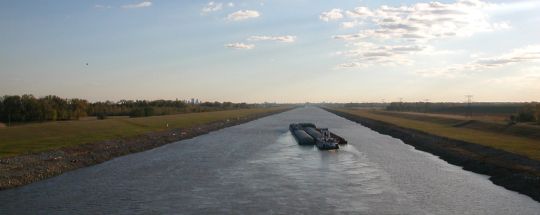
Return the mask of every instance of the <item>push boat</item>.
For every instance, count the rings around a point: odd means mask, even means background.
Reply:
[[[330,132],[328,128],[317,128],[314,124],[310,123],[294,123],[289,125],[289,129],[295,138],[299,145],[316,145],[320,150],[324,150],[339,149],[339,144],[347,144],[347,141],[343,138],[339,136],[334,133]]]

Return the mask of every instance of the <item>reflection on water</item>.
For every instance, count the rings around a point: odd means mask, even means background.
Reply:
[[[332,214],[339,213],[362,214],[539,214],[540,204],[527,197],[494,185],[483,176],[468,172],[447,163],[429,154],[417,151],[398,140],[377,133],[357,124],[316,108],[300,108],[291,111],[222,130],[141,153],[129,155],[99,165],[70,172],[61,176],[19,188],[0,192],[0,214],[30,214],[41,213],[80,214],[112,213],[117,214],[150,213],[219,214],[226,213],[261,214]],[[350,142],[337,150],[320,152],[315,146],[299,146],[288,130],[288,124],[294,122],[312,122],[322,127],[327,127]]]

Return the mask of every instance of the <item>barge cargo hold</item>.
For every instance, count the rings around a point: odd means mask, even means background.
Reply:
[[[295,138],[299,145],[311,145],[315,144],[319,149],[323,150],[338,149],[340,144],[347,144],[347,141],[341,137],[331,132],[326,128],[317,128],[314,124],[310,123],[294,123],[289,125],[289,129]]]
[[[315,143],[315,139],[303,130],[302,126],[301,126],[297,124],[291,124],[289,128],[291,132],[295,138],[299,145],[314,145]]]

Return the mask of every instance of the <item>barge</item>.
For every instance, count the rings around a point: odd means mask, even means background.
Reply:
[[[326,128],[317,128],[314,124],[310,123],[294,123],[289,125],[289,129],[295,138],[299,145],[315,145],[321,150],[339,149],[339,144],[347,144],[347,141],[343,138],[331,132]]]

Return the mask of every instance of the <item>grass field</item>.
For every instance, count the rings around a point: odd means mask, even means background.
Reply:
[[[113,139],[130,137],[150,132],[159,131],[175,128],[186,128],[217,121],[249,116],[280,110],[285,108],[277,107],[279,108],[248,109],[195,113],[171,115],[137,118],[115,118],[103,120],[65,121],[30,124],[0,129],[0,157],[14,156],[27,153],[43,151],[56,148],[95,142]]]
[[[476,127],[464,127],[455,126],[460,123],[466,122],[466,120],[453,118],[439,117],[428,115],[422,116],[418,114],[411,115],[406,113],[383,111],[343,109],[337,109],[340,111],[372,119],[385,122],[406,128],[417,130],[436,135],[492,147],[528,157],[536,160],[540,160],[540,140],[534,137],[540,133],[540,130],[535,130],[535,128],[517,127],[512,128],[511,132],[507,132],[499,130],[500,127],[490,128],[495,124],[479,122]],[[523,135],[519,134],[521,130]]]
[[[404,113],[413,115],[430,116],[441,118],[448,118],[462,120],[470,120],[468,119],[494,122],[505,123],[509,120],[509,116],[504,114],[482,114],[484,115],[476,114],[471,116],[471,117],[467,116],[467,114],[443,114],[437,113],[439,114],[431,113],[407,112],[402,112]]]

